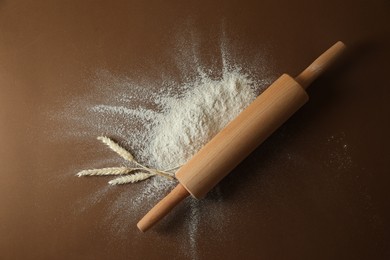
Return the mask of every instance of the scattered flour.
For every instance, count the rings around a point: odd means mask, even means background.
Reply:
[[[337,173],[341,174],[345,170],[351,169],[354,164],[349,150],[350,149],[346,141],[346,135],[343,131],[330,136],[327,141],[327,142],[324,146],[325,150],[328,145],[328,152],[327,157],[324,161],[325,166],[329,169],[335,170]]]
[[[114,117],[121,117],[131,122],[140,122],[141,129],[128,128],[117,126],[117,130],[111,133],[115,135],[119,133],[137,159],[152,167],[160,169],[170,169],[181,165],[186,162],[215,135],[256,98],[256,83],[247,74],[243,73],[237,67],[224,71],[220,79],[212,79],[209,75],[202,74],[193,82],[186,83],[177,87],[186,91],[177,95],[168,92],[152,93],[147,97],[158,108],[154,110],[143,107],[130,108],[122,105],[95,104],[87,109],[91,112]],[[125,103],[129,100],[122,97]]]
[[[150,167],[161,169],[169,169],[184,164],[214,136],[252,102],[255,98],[273,79],[262,72],[268,65],[262,60],[255,67],[261,70],[255,76],[239,66],[232,63],[227,48],[228,44],[222,40],[221,47],[221,67],[206,70],[199,62],[196,55],[196,44],[190,47],[189,53],[180,47],[179,57],[173,57],[182,73],[180,79],[172,78],[162,73],[161,80],[146,80],[138,81],[103,70],[97,72],[91,83],[97,88],[89,95],[75,98],[59,111],[50,116],[65,125],[60,137],[63,140],[90,140],[104,134],[117,141],[134,155],[138,161]],[[156,176],[140,184],[142,189],[135,196],[133,191],[124,189],[109,206],[106,220],[116,234],[126,236],[137,220],[134,214],[140,208],[144,211],[152,206],[177,183],[160,176]],[[191,251],[191,258],[196,258],[197,228],[202,222],[202,214],[197,201],[190,201],[189,218],[186,225],[188,246],[183,251]],[[221,223],[226,214],[219,210],[215,203],[213,211],[205,215],[218,219],[217,223]],[[97,199],[87,198],[89,202],[100,201],[103,195],[99,191]],[[117,192],[116,187],[110,187],[102,191],[108,193]],[[113,159],[107,158],[105,163],[112,165]],[[106,149],[96,141],[96,146]],[[219,191],[213,195],[222,196]],[[75,173],[84,168],[77,168]],[[245,68],[253,69],[253,65]],[[97,166],[91,164],[90,169]],[[186,45],[185,41],[181,44]]]

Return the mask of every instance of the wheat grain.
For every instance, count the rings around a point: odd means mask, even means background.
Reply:
[[[135,162],[134,158],[131,153],[130,153],[115,142],[109,138],[105,136],[101,136],[97,138],[99,140],[106,144],[108,147],[119,155],[126,160],[131,162]]]
[[[108,182],[111,185],[119,185],[123,184],[139,182],[140,181],[145,180],[155,175],[155,174],[141,172],[133,174],[124,176],[123,176],[116,178]]]
[[[81,171],[76,174],[78,177],[85,176],[101,176],[114,175],[118,175],[127,174],[133,171],[139,169],[137,168],[117,167],[111,167],[109,168],[93,169],[85,170]]]

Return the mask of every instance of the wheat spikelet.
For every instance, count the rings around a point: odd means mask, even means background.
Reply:
[[[114,175],[118,175],[127,174],[136,169],[132,168],[122,167],[111,167],[109,168],[93,169],[85,170],[81,171],[76,174],[78,177],[85,176],[99,176]]]
[[[108,182],[111,185],[118,185],[122,184],[133,183],[148,179],[149,178],[155,174],[141,172],[133,174],[124,176],[123,176],[116,178]]]
[[[106,144],[108,147],[119,155],[126,160],[131,161],[129,162],[134,162],[134,158],[128,151],[123,148],[118,144],[109,138],[105,136],[101,136],[97,138],[99,140]]]

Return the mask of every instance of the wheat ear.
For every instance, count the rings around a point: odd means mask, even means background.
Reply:
[[[97,138],[97,139],[101,141],[108,146],[108,147],[119,155],[126,160],[131,162],[135,162],[134,158],[131,153],[130,153],[115,142],[109,138],[105,136],[101,136]]]
[[[155,175],[156,174],[140,172],[134,174],[123,176],[116,178],[108,182],[111,185],[118,185],[122,184],[133,183],[148,179],[149,178]]]
[[[85,170],[81,171],[76,174],[78,177],[87,176],[99,176],[114,175],[118,175],[127,174],[133,171],[139,169],[137,168],[117,167],[111,167],[109,168],[93,169]]]
[[[149,168],[143,165],[136,161],[132,155],[118,144],[109,138],[105,136],[101,136],[97,138],[97,139],[101,141],[107,145],[110,149],[114,151],[123,158],[139,166],[144,170],[154,175],[159,175],[172,179],[174,179],[174,174],[172,173]]]

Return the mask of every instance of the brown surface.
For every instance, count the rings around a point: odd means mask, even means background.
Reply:
[[[390,90],[388,77],[390,54],[390,1],[324,1],[230,1],[222,4],[216,1],[173,2],[153,1],[148,4],[135,1],[0,1],[0,170],[0,259],[116,259],[211,258],[312,259],[383,259],[389,256],[389,200]],[[222,27],[228,38],[238,43],[236,51],[241,60],[253,60],[256,50],[265,48],[273,66],[269,68],[274,79],[284,72],[295,75],[318,55],[336,41],[341,40],[350,46],[350,52],[342,63],[312,85],[308,91],[311,98],[308,104],[221,183],[222,199],[215,201],[211,195],[201,206],[203,216],[199,224],[195,248],[189,248],[183,224],[189,217],[184,206],[158,228],[142,235],[134,224],[146,212],[148,205],[131,215],[128,220],[133,226],[125,236],[116,236],[103,221],[111,199],[130,187],[120,187],[81,214],[75,214],[78,200],[106,186],[106,180],[86,180],[73,177],[74,171],[95,166],[96,161],[106,157],[108,153],[96,151],[95,132],[88,141],[75,138],[49,140],[53,133],[60,133],[62,125],[49,120],[47,114],[58,110],[69,101],[94,91],[90,78],[97,70],[105,69],[115,74],[129,76],[141,71],[149,78],[159,77],[162,69],[174,76],[177,72],[169,61],[175,33],[185,28],[185,32],[195,31],[199,34],[201,55],[205,64],[218,57],[218,39]],[[225,216],[222,224],[209,221],[216,203]],[[216,232],[215,225],[222,225],[223,229]],[[140,186],[133,186],[135,194]]]

